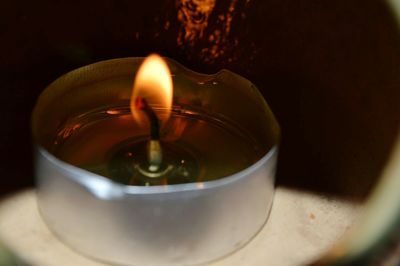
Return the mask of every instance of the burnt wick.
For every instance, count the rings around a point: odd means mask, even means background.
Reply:
[[[160,128],[159,127],[159,121],[155,112],[143,97],[137,97],[135,104],[136,104],[136,108],[144,112],[149,120],[150,128],[150,138],[149,142],[147,146],[147,157],[149,165],[147,169],[151,172],[159,171],[160,167],[162,163],[162,151],[159,139],[160,134],[159,133]]]
[[[151,107],[147,102],[145,98],[139,97],[138,96],[135,102],[137,110],[138,109],[144,112],[146,115],[149,121],[150,125],[150,139],[153,140],[159,140],[159,121],[154,111]]]

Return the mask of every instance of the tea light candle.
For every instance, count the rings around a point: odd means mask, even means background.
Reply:
[[[33,133],[37,146],[36,174],[40,210],[45,221],[60,238],[80,252],[105,261],[127,265],[192,265],[211,261],[227,254],[244,245],[265,224],[272,201],[274,174],[279,128],[263,97],[249,81],[225,69],[212,76],[194,73],[171,60],[152,55],[144,60],[139,58],[116,59],[97,63],[68,73],[50,85],[40,97],[33,113]],[[132,81],[135,71],[136,75],[132,90]]]

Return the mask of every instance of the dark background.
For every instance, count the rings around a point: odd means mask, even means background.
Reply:
[[[309,0],[293,1],[285,0],[217,1],[204,32],[193,41],[179,41],[179,34],[185,34],[178,10],[185,8],[191,11],[194,7],[185,1],[107,1],[49,1],[4,1],[0,9],[0,107],[1,131],[0,135],[1,169],[0,193],[4,194],[33,184],[32,142],[30,132],[30,115],[36,99],[48,84],[64,73],[81,66],[102,60],[120,57],[145,56],[154,51],[170,57],[197,71],[212,73],[222,68],[227,68],[244,76],[257,85],[267,100],[281,125],[282,138],[277,181],[280,185],[362,199],[375,183],[388,157],[398,130],[400,115],[400,40],[399,29],[389,8],[384,1],[355,1],[351,0],[319,1]],[[200,23],[206,19],[194,11],[191,20]],[[216,30],[224,31],[223,38],[209,38]],[[226,32],[228,15],[232,17],[230,31]],[[211,52],[210,47],[217,47],[217,54]],[[219,20],[221,15],[226,17],[224,21]],[[234,10],[228,10],[233,4]]]

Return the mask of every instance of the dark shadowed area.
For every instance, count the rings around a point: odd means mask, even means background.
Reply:
[[[304,0],[300,1],[277,0],[261,1],[217,1],[211,11],[197,10],[191,1],[114,1],[10,1],[3,3],[0,12],[0,64],[1,92],[0,117],[1,121],[0,146],[1,151],[0,166],[2,172],[0,192],[5,193],[33,184],[33,155],[30,131],[30,115],[36,99],[48,84],[64,73],[81,66],[102,60],[120,57],[145,56],[153,51],[172,58],[197,71],[213,73],[222,68],[227,68],[250,79],[262,92],[281,125],[282,138],[277,179],[279,185],[352,197],[363,198],[375,183],[388,157],[399,128],[400,112],[400,32],[385,1],[366,0],[361,2],[353,0],[325,1]]]

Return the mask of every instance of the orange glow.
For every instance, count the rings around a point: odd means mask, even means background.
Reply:
[[[142,111],[139,110],[139,106],[137,106],[137,100],[141,98],[145,99],[150,106],[153,107],[160,121],[165,122],[170,116],[172,104],[173,88],[171,74],[166,62],[158,55],[152,54],[146,58],[140,67],[136,75],[133,88],[130,105],[132,115],[134,119],[140,123],[143,121]],[[158,110],[162,110],[161,115]]]
[[[242,19],[247,15],[242,11],[237,8],[238,0],[223,1],[224,3],[220,4],[219,8],[216,8],[216,0],[176,0],[176,5],[178,10],[177,17],[178,21],[181,25],[180,31],[178,32],[177,41],[178,46],[185,50],[189,47],[197,49],[200,48],[198,55],[202,60],[208,63],[212,62],[219,57],[226,56],[229,62],[237,59],[233,52],[239,43],[238,37],[233,40],[230,37],[232,22],[236,15],[236,20],[240,19],[238,15],[240,11]],[[164,27],[169,27],[170,23],[168,20]],[[249,4],[250,0],[245,0],[245,5]],[[211,16],[215,14],[218,16]]]
[[[178,19],[182,24],[185,30],[180,32],[178,36],[178,45],[182,45],[184,41],[188,43],[193,46],[197,39],[201,39],[207,27],[209,22],[209,18],[216,4],[216,0],[177,0],[178,12]]]

